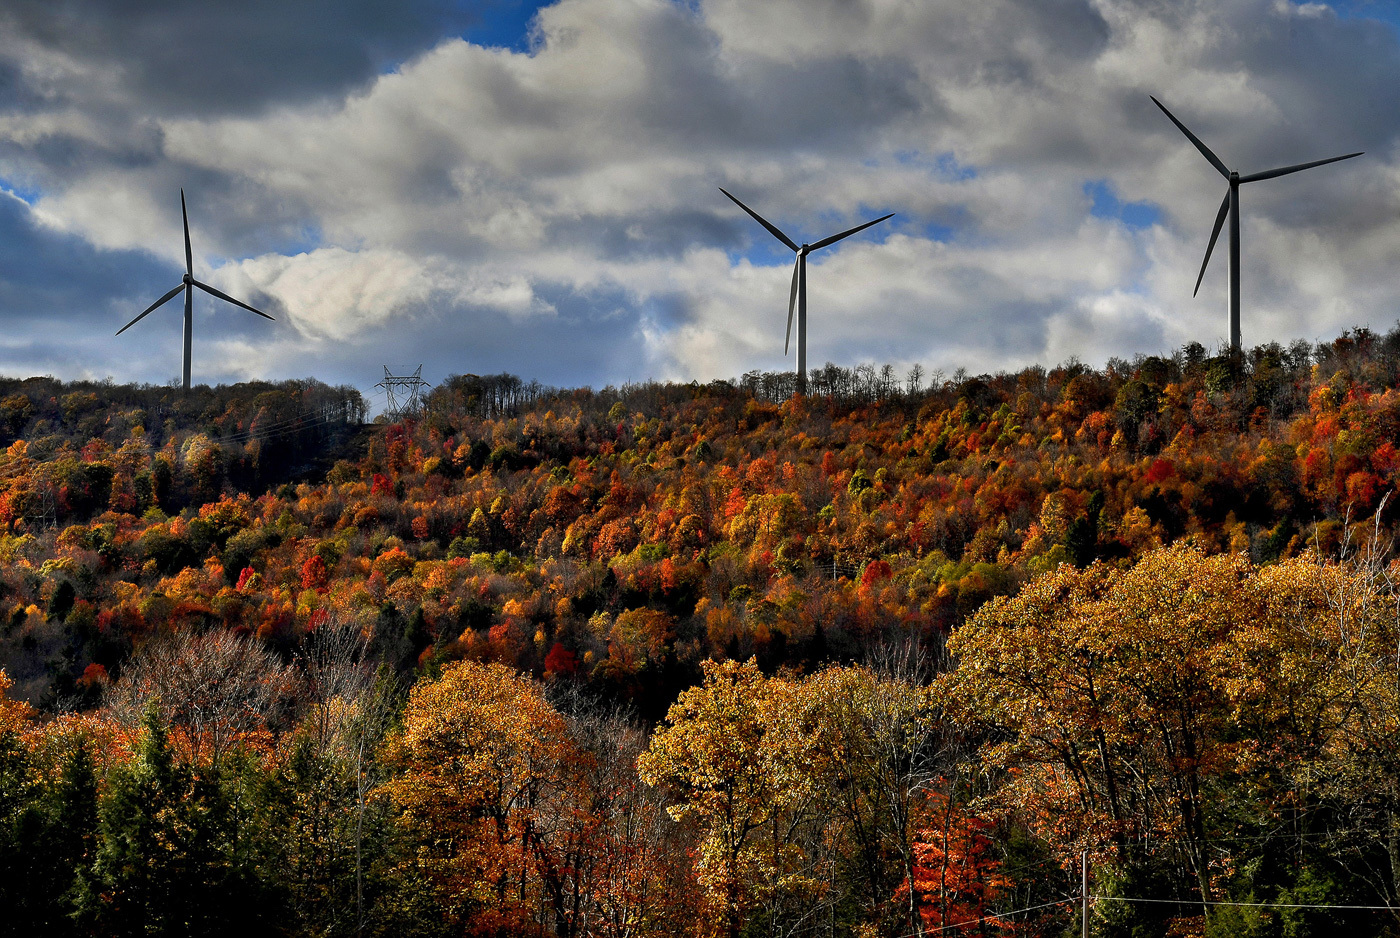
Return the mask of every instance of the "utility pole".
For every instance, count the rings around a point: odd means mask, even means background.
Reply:
[[[1087,849],[1081,852],[1082,911],[1082,938],[1089,938],[1089,906]]]

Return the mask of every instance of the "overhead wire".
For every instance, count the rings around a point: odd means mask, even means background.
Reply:
[[[340,408],[326,407],[318,410],[280,419],[271,423],[238,431],[228,435],[211,437],[211,442],[222,445],[242,444],[255,439],[273,439],[305,429],[338,422],[341,414]],[[26,470],[43,463],[36,461],[29,465],[11,464],[0,467],[0,483],[22,475]]]
[[[1001,913],[992,914],[979,918],[932,928],[928,928],[895,936],[895,938],[917,938],[921,935],[939,934],[950,930],[963,928],[989,921],[1009,919],[1013,916],[1078,901],[1076,898],[1067,898]]]
[[[258,438],[271,438],[282,435],[284,431],[299,429],[303,422],[301,418],[285,422],[278,422],[254,429],[239,430],[227,435],[210,436],[210,442],[218,444],[238,444],[245,443]]]
[[[1317,903],[1251,902],[1244,901],[1141,898],[1091,894],[1086,897],[1095,901],[1192,906],[1294,909],[1332,909],[1346,911],[1371,911],[1400,912],[1400,905],[1323,904]],[[919,935],[936,934],[1053,907],[1081,901],[1085,897],[1081,895],[1062,899],[938,927],[896,936],[896,938],[915,938]],[[1206,843],[1249,842],[1271,840],[1296,840],[1352,834],[1373,834],[1381,832],[1361,829],[1352,829],[1347,831],[1245,836],[1234,838],[1215,838]],[[1041,861],[999,871],[1008,876],[1059,863],[1052,859]],[[1158,845],[1186,843],[1185,840],[1160,841]]]
[[[903,934],[895,938],[916,938],[920,935],[938,934],[984,923],[989,921],[1008,920],[1018,915],[1078,902],[1085,898],[1095,901],[1190,906],[1295,909],[1396,912],[1400,910],[1400,906],[1383,905],[1259,902],[1223,900],[1203,900],[1143,898],[1090,894],[1086,896],[1070,897],[946,925]]]
[[[237,431],[231,434],[215,438],[214,442],[225,443],[246,442],[256,438],[282,435],[291,431],[320,424],[335,422],[336,418],[332,413],[333,408],[324,408],[319,411],[302,414],[282,419],[268,424]]]
[[[1198,906],[1317,909],[1363,910],[1372,911],[1400,911],[1400,906],[1386,905],[1317,904],[1305,903],[1251,902],[1223,900],[1212,900],[1170,899],[1101,896],[1092,894],[1088,896],[1090,900],[1150,904],[1168,904]]]
[[[1360,828],[1351,828],[1333,831],[1320,831],[1297,833],[1281,832],[1273,834],[1243,835],[1228,837],[1206,837],[1197,842],[1186,838],[1154,838],[1151,842],[1151,846],[1165,846],[1192,843],[1199,843],[1205,846],[1210,846],[1214,844],[1229,843],[1261,842],[1279,840],[1297,840],[1317,838],[1337,838],[1355,834],[1378,835],[1386,832],[1379,830]]]

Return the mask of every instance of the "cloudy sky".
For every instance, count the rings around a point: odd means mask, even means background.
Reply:
[[[1329,338],[1348,326],[1393,327],[1400,312],[1400,4],[1392,0],[616,0],[402,0],[246,0],[237,4],[140,0],[7,0],[0,8],[0,374],[166,382],[179,373],[179,304],[172,303],[117,339],[112,333],[181,278],[180,186],[189,198],[196,276],[267,309],[276,324],[202,297],[195,302],[195,381],[313,376],[371,391],[386,365],[436,381],[450,373],[506,371],[558,385],[725,377],[780,368],[792,255],[717,191],[723,185],[802,243],[892,211],[897,217],[811,258],[809,361],[979,371],[1168,351],[1194,339],[1213,346],[1226,336],[1224,251],[1219,248],[1197,299],[1190,295],[1224,181],[1149,101],[1155,93],[1229,164],[1247,172],[1363,149],[1365,157],[1244,188],[1244,342]]]

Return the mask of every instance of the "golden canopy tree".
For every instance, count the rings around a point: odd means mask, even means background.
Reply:
[[[1264,576],[1241,555],[1206,556],[1191,545],[1153,551],[1127,571],[1099,564],[1083,570],[1064,566],[1033,581],[1018,596],[993,599],[949,640],[960,665],[940,683],[950,702],[968,719],[1004,729],[982,752],[990,765],[1014,770],[1003,794],[1023,806],[1036,831],[1068,855],[1083,849],[1125,861],[1131,844],[1173,841],[1182,845],[1182,861],[1206,898],[1211,890],[1206,850],[1208,786],[1249,763],[1257,740],[1275,731],[1294,732],[1298,726],[1285,726],[1288,713],[1320,712],[1317,695],[1300,694],[1302,687],[1318,685],[1322,667],[1300,651],[1299,604],[1281,600],[1279,588],[1286,577],[1306,577],[1315,565],[1303,559]],[[1271,707],[1264,702],[1281,697],[1297,706]]]
[[[815,747],[810,767],[824,784],[824,802],[844,845],[847,880],[858,904],[899,932],[919,929],[919,902],[928,892],[911,894],[906,885],[916,874],[920,820],[931,790],[940,784],[939,776],[964,756],[956,736],[941,720],[921,672],[926,664],[915,654],[891,653],[875,668],[864,666],[829,667],[803,680],[804,694],[821,719],[820,745]]]
[[[449,912],[471,930],[503,930],[523,935],[539,930],[532,916],[542,903],[539,864],[546,821],[542,810],[572,750],[563,717],[548,703],[539,685],[502,664],[467,661],[448,666],[438,680],[419,682],[408,697],[401,729],[389,742],[386,756],[397,772],[382,790],[392,800],[403,820],[421,833],[415,864],[438,888]]]
[[[753,658],[746,663],[704,661],[704,683],[683,692],[649,747],[638,759],[638,775],[650,785],[665,785],[677,798],[669,811],[676,820],[692,819],[702,831],[696,873],[711,915],[710,924],[715,934],[737,936],[753,909],[796,894],[809,903],[820,897],[821,885],[809,870],[810,857],[796,840],[822,808],[815,756],[823,747],[818,698],[805,694],[799,682],[764,677]]]
[[[935,825],[922,809],[946,764],[963,754],[955,734],[943,727],[916,660],[882,661],[879,670],[866,666],[832,666],[806,677],[765,677],[754,662],[704,662],[705,683],[683,693],[638,763],[640,778],[670,795],[672,817],[693,822],[700,839],[695,871],[714,935],[730,935],[755,928],[780,934],[830,910],[856,914],[891,934],[919,929],[924,920],[920,908],[937,891],[924,882],[911,893],[906,884],[919,877],[918,841]],[[966,891],[971,880],[958,880],[946,894]]]
[[[1282,563],[1267,571],[1275,606],[1296,622],[1297,646],[1275,660],[1272,671],[1287,679],[1287,692],[1261,698],[1272,711],[1288,717],[1301,744],[1297,748],[1306,781],[1343,805],[1353,823],[1377,832],[1386,850],[1385,875],[1372,877],[1391,905],[1400,900],[1400,753],[1395,744],[1400,735],[1400,561],[1389,561],[1377,531],[1366,546],[1337,563],[1317,564]],[[1279,760],[1276,739],[1266,737],[1259,756],[1265,764]]]

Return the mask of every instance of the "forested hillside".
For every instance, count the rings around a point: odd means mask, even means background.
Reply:
[[[790,376],[754,374],[734,382],[559,391],[501,376],[444,380],[415,419],[369,425],[358,393],[309,382],[180,390],[0,380],[0,908],[0,933],[566,935],[913,935],[970,922],[963,934],[1060,933],[1078,914],[1080,855],[1088,856],[1097,896],[1093,915],[1098,935],[1395,933],[1400,892],[1400,598],[1389,567],[1400,458],[1400,333],[1357,331],[1323,345],[1263,346],[1236,360],[1190,345],[1174,356],[949,379],[829,366],[813,374],[809,397],[791,395]]]

